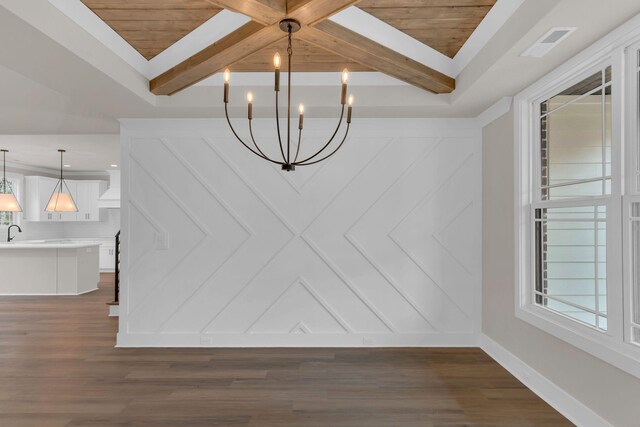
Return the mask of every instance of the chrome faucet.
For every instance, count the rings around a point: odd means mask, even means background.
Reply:
[[[11,230],[13,227],[17,227],[18,231],[21,233],[22,231],[20,227],[18,225],[14,224],[8,227],[7,233],[7,242],[11,242],[14,238],[15,237],[11,237]]]

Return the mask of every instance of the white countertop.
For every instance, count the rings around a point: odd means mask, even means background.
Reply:
[[[99,241],[62,240],[31,240],[29,241],[15,241],[10,243],[0,242],[0,250],[3,249],[76,249],[97,246],[101,245]]]

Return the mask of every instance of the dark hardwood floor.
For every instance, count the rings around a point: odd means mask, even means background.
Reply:
[[[479,349],[114,349],[117,319],[107,317],[106,302],[112,299],[113,275],[103,275],[99,291],[78,297],[0,297],[0,426],[247,426],[563,426],[572,425]]]

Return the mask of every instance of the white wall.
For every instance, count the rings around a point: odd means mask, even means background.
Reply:
[[[113,238],[120,228],[120,209],[106,209],[100,214],[104,215],[103,220],[98,222],[69,222],[63,223],[63,229],[62,234],[64,238]]]
[[[522,321],[515,317],[514,250],[514,190],[513,186],[514,160],[514,119],[512,111],[486,127],[483,132],[483,213],[483,284],[482,307],[483,319],[482,332],[488,336],[525,363],[616,427],[628,427],[637,426],[640,419],[640,407],[637,400],[640,395],[640,380]]]
[[[16,229],[12,229],[12,237],[14,237],[15,241],[27,240],[60,239],[64,238],[63,227],[63,223],[46,223],[30,222],[22,220],[19,222],[22,232],[23,233],[18,233]],[[1,228],[0,242],[6,241],[6,228]]]
[[[120,329],[117,344],[121,346],[268,346],[475,345],[474,333],[479,330],[481,257],[481,131],[469,120],[357,120],[344,150],[322,164],[287,173],[257,158],[233,140],[225,122],[193,120],[133,120],[122,123],[122,200],[123,260]],[[319,145],[336,122],[326,120],[307,120],[303,146]],[[272,121],[254,120],[258,136],[275,134]]]

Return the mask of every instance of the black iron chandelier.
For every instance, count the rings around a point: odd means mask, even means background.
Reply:
[[[353,96],[349,96],[346,121],[346,130],[340,143],[331,151],[326,151],[334,140],[342,126],[347,98],[347,91],[348,69],[343,70],[342,75],[341,112],[339,122],[329,141],[314,154],[299,161],[300,149],[304,119],[304,106],[300,103],[299,110],[298,137],[294,155],[292,148],[291,137],[291,78],[292,70],[291,59],[293,54],[292,45],[292,34],[298,31],[301,26],[300,22],[294,19],[285,19],[280,22],[280,28],[288,34],[288,46],[287,50],[288,58],[287,117],[286,151],[281,137],[279,109],[280,75],[281,58],[278,52],[274,56],[275,78],[275,114],[278,140],[282,161],[270,158],[259,147],[254,136],[252,125],[253,113],[253,96],[251,92],[247,93],[249,132],[254,149],[241,138],[233,127],[228,113],[230,72],[227,68],[224,73],[224,104],[227,121],[231,130],[240,143],[255,155],[270,162],[281,165],[283,171],[294,171],[297,166],[313,165],[329,158],[339,150],[346,140],[350,127],[352,112]]]

